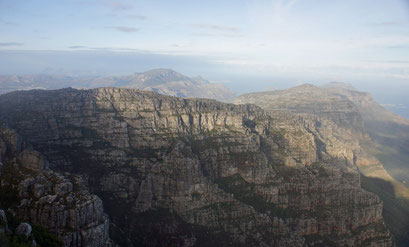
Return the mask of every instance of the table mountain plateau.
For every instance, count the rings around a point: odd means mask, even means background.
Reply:
[[[328,117],[281,110],[266,110],[254,105],[233,105],[205,99],[183,99],[135,89],[107,88],[81,90],[69,89],[51,91],[37,90],[13,92],[0,96],[0,120],[9,128],[20,134],[24,140],[48,160],[50,169],[82,178],[84,189],[96,194],[102,201],[110,222],[110,237],[120,246],[372,246],[393,246],[392,237],[384,222],[382,214],[383,204],[378,196],[361,188],[361,178],[358,167],[375,159],[362,148],[361,142],[370,141],[361,116],[351,101],[338,101],[326,106]],[[17,205],[14,210],[19,212],[24,206]]]

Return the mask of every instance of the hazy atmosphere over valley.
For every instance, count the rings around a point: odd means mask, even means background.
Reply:
[[[409,0],[227,0],[223,1],[101,0],[26,0],[16,1],[0,0],[0,246],[62,246],[66,247],[143,246],[409,246]]]

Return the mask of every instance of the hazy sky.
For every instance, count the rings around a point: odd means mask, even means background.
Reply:
[[[91,61],[76,68],[74,57],[68,69],[96,70],[111,66],[109,62],[124,56],[128,59],[117,63],[126,63],[136,72],[149,67],[172,67],[186,73],[196,73],[206,77],[206,73],[211,70],[229,73],[297,78],[322,81],[335,80],[349,82],[371,80],[388,83],[409,84],[409,0],[285,0],[215,1],[173,0],[161,1],[61,0],[0,0],[0,73],[17,72],[25,66],[38,69],[30,72],[41,72],[45,69],[63,69],[67,52],[84,60],[87,55]],[[41,56],[41,51],[47,51],[48,55],[53,53],[54,57]],[[192,69],[192,60],[198,62],[193,64],[204,66]],[[147,59],[149,66],[142,66],[145,60],[140,59]]]

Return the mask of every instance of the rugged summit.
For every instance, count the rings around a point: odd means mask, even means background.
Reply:
[[[226,245],[267,246],[309,246],[320,245],[343,246],[392,246],[391,236],[382,219],[382,202],[377,196],[362,189],[355,160],[363,156],[358,142],[352,137],[359,132],[348,132],[348,128],[337,128],[329,122],[311,116],[279,111],[265,111],[254,105],[235,105],[200,99],[182,99],[134,89],[102,88],[91,90],[68,89],[53,91],[40,91],[15,92],[0,96],[0,119],[25,137],[29,138],[35,149],[46,155],[51,168],[81,175],[87,181],[92,192],[100,196],[111,219],[111,236],[118,244],[126,246],[148,245],[155,246],[172,245],[181,246]],[[360,116],[349,112],[338,116],[339,123],[360,125]]]
[[[41,153],[27,148],[21,137],[11,130],[0,127],[0,208],[6,210],[20,221],[26,221],[44,227],[50,232],[55,234],[62,242],[64,246],[70,247],[91,246],[96,247],[109,246],[110,242],[108,234],[109,228],[109,221],[107,215],[103,211],[102,200],[95,195],[90,194],[85,187],[80,177],[66,173],[64,175],[48,169],[48,162]],[[15,233],[19,232],[18,226]]]

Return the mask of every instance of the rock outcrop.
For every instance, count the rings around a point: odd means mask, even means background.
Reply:
[[[53,233],[63,242],[64,246],[109,246],[110,240],[108,235],[109,223],[108,217],[104,213],[101,199],[89,193],[80,178],[67,173],[63,175],[57,172],[47,169],[48,162],[41,153],[33,150],[25,149],[25,145],[21,138],[13,131],[0,127],[0,143],[4,143],[0,147],[0,151],[3,155],[0,160],[3,164],[0,171],[0,207],[9,211],[19,220],[28,222],[45,227],[49,231]],[[27,223],[22,223],[16,229],[16,235],[23,235],[28,239],[31,235],[31,226]]]
[[[111,219],[111,235],[117,243],[124,246],[150,245],[155,246],[171,245],[180,246],[208,245],[285,246],[310,246],[319,245],[342,246],[392,246],[391,236],[382,219],[382,202],[377,196],[360,188],[360,174],[354,161],[360,154],[359,142],[353,137],[360,132],[350,132],[345,128],[339,129],[329,121],[320,121],[314,116],[278,111],[265,111],[256,106],[224,104],[212,100],[184,99],[131,89],[102,88],[91,90],[73,90],[13,92],[0,97],[0,119],[32,142],[34,148],[47,156],[51,168],[83,176],[92,192],[100,196]],[[342,115],[333,114],[339,124],[359,124],[359,115],[348,112]]]

